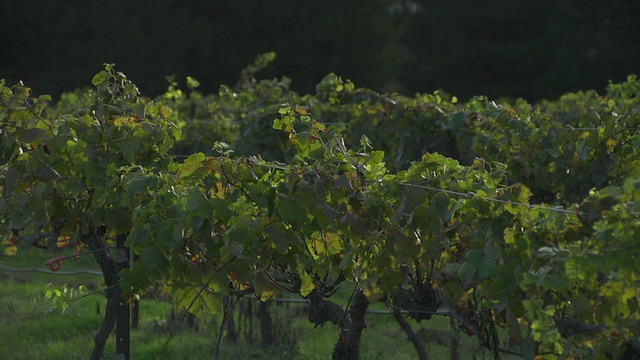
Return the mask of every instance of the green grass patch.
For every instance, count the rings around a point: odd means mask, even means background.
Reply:
[[[49,283],[61,290],[66,283],[70,289],[83,285],[90,289],[99,289],[102,281],[101,276],[83,275],[60,276],[35,272],[14,272],[0,271],[0,325],[3,335],[0,339],[0,354],[16,360],[59,359],[87,359],[92,350],[94,336],[102,321],[106,300],[99,294],[72,301],[64,311],[45,297],[45,290]],[[235,343],[225,337],[222,346],[221,359],[294,359],[317,360],[330,358],[339,334],[337,327],[331,324],[316,328],[306,320],[306,304],[276,304],[270,307],[277,342],[268,348],[261,347],[258,334],[259,324],[257,319],[248,319],[246,315],[235,315],[234,320],[241,338]],[[140,304],[140,327],[131,332],[131,359],[156,359],[169,335],[179,314],[168,300],[143,299]],[[376,315],[372,314],[367,317],[368,326],[363,333],[361,348],[362,359],[415,359],[417,355],[413,347],[390,314]],[[165,359],[182,359],[213,358],[222,315],[200,314],[197,319],[198,331],[192,331],[183,325],[160,358]],[[459,358],[472,358],[475,351],[479,355],[483,353],[476,340],[452,331],[448,317],[434,317],[431,321],[418,323],[410,321],[414,330],[422,336],[431,359],[450,359],[449,343],[452,333],[460,337]],[[44,268],[43,261],[62,254],[52,254],[34,249],[21,250],[17,256],[0,256],[1,265],[17,268]],[[99,268],[91,256],[85,256],[76,262],[72,259],[63,262],[63,270],[95,270]],[[107,344],[105,354],[110,354],[106,359],[115,359],[115,340],[112,336]],[[338,298],[341,303],[349,302],[350,290],[340,290]],[[253,326],[253,336],[247,336],[249,327]],[[254,312],[258,307],[256,301],[253,305]],[[244,299],[240,302],[249,302],[255,300]],[[485,358],[492,358],[487,352]]]

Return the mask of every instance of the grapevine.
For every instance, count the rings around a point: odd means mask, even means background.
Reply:
[[[634,76],[624,84],[612,84],[605,98],[590,92],[567,95],[554,103],[501,105],[480,96],[464,104],[438,93],[410,98],[360,89],[332,74],[319,83],[315,96],[295,94],[284,81],[251,81],[252,71],[235,88],[223,87],[218,95],[182,94],[173,87],[167,95],[153,100],[140,96],[136,86],[110,64],[93,78],[95,89],[75,100],[84,105],[69,112],[69,104],[50,105],[47,97],[32,98],[26,86],[0,84],[1,187],[0,222],[6,248],[27,245],[54,250],[61,239],[70,239],[96,256],[109,289],[124,291],[107,296],[132,298],[159,281],[187,311],[223,312],[224,296],[255,296],[264,302],[288,292],[310,301],[309,319],[313,324],[334,323],[341,332],[334,354],[339,358],[357,358],[368,306],[381,301],[417,320],[425,320],[444,308],[462,330],[476,337],[497,358],[502,350],[497,328],[503,328],[528,359],[537,355],[622,357],[637,349],[640,269],[637,264],[640,208],[640,174],[637,94],[640,84]],[[114,273],[114,260],[108,250],[119,239],[137,255],[137,262]],[[344,307],[333,301],[338,287],[352,288],[352,300]],[[202,111],[194,120],[183,113],[191,101]],[[44,265],[59,271],[63,258],[55,257]],[[206,145],[201,133],[211,130],[217,137]],[[111,331],[107,323],[96,339],[97,344]],[[103,352],[97,345],[94,358]]]

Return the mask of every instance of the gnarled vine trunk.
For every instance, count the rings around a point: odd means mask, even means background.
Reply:
[[[95,337],[94,348],[90,358],[92,360],[98,360],[103,357],[105,345],[111,332],[112,332],[116,322],[117,309],[119,304],[120,290],[118,283],[118,269],[115,261],[109,252],[103,236],[96,234],[82,236],[82,241],[88,245],[91,250],[103,250],[94,252],[94,256],[101,269],[105,283],[107,287],[105,293],[107,300],[107,304],[103,321],[98,332]]]
[[[364,294],[362,290],[358,290],[355,295],[354,301],[349,310],[348,314],[351,320],[349,327],[341,327],[340,337],[334,351],[332,358],[335,360],[356,360],[360,358],[360,343],[362,331],[366,328],[366,324],[365,320],[369,302]]]
[[[316,290],[310,294],[309,298],[311,302],[309,313],[309,321],[314,324],[321,325],[328,321],[340,327],[340,336],[338,341],[335,346],[332,358],[335,360],[356,360],[360,358],[360,341],[362,332],[366,327],[366,314],[369,304],[367,299],[362,290],[358,290],[354,296],[354,300],[349,310],[346,310],[334,302],[324,299],[321,293]]]

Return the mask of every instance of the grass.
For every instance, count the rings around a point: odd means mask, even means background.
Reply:
[[[100,276],[82,274],[78,275],[59,276],[34,272],[12,272],[0,271],[0,353],[5,358],[16,360],[87,359],[93,347],[93,338],[101,323],[106,301],[101,295],[90,296],[70,303],[64,311],[45,297],[45,289],[48,283],[60,288],[65,284],[76,288],[82,284],[91,289],[98,289],[102,280]],[[337,328],[331,324],[315,328],[307,321],[303,304],[285,304],[270,307],[274,321],[274,328],[283,342],[268,348],[261,348],[257,343],[253,344],[242,338],[236,344],[227,339],[222,344],[221,359],[300,359],[317,360],[330,358],[339,334]],[[172,304],[167,301],[143,299],[140,304],[140,328],[131,331],[131,359],[156,359],[169,335],[172,326],[171,321]],[[417,359],[415,350],[391,315],[369,315],[367,321],[369,326],[363,333],[361,348],[362,359]],[[183,359],[212,358],[221,320],[221,315],[201,314],[198,318],[199,331],[180,330],[174,337],[160,359]],[[447,338],[451,333],[448,318],[434,317],[431,321],[419,323],[411,322],[414,329],[422,334],[431,359],[450,359],[449,347],[435,341],[433,336]],[[0,263],[5,266],[20,268],[43,268],[44,261],[60,254],[51,255],[35,249],[21,249],[16,256],[0,256]],[[76,262],[70,260],[64,261],[62,270],[98,269],[97,265],[89,255]],[[461,335],[460,358],[471,359],[478,347],[477,340]],[[112,335],[107,345],[104,359],[115,359],[115,341]],[[247,320],[236,319],[243,333],[247,328]],[[254,320],[256,330],[260,325]],[[486,358],[492,358],[487,352]]]

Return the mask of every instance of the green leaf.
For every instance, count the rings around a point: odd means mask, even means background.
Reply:
[[[122,154],[125,159],[128,163],[132,165],[136,164],[135,156],[138,151],[139,147],[139,142],[134,139],[129,139],[126,141],[120,142],[119,146]]]
[[[184,224],[180,223],[178,223],[173,226],[172,233],[172,237],[175,242],[182,242],[182,241],[184,237]]]
[[[341,261],[338,267],[339,270],[341,271],[345,270],[348,266],[352,265],[353,262],[351,258],[349,257],[344,257]]]
[[[96,86],[101,84],[107,80],[109,76],[107,72],[103,70],[98,73],[93,77],[92,82],[93,85]]]
[[[132,225],[131,217],[131,213],[126,208],[118,207],[108,211],[106,221],[108,229],[114,230],[119,234],[123,234],[129,232]]]
[[[31,128],[25,130],[20,133],[20,140],[26,143],[29,143],[34,142],[41,139],[45,137],[46,133],[43,129],[35,128]]]
[[[276,207],[282,219],[288,221],[294,221],[305,222],[309,221],[312,217],[299,203],[292,198],[286,195],[280,193],[276,193]]]
[[[130,235],[127,238],[126,243],[125,241],[125,246],[132,247],[132,248],[136,246],[137,244],[142,243],[146,243],[148,240],[149,235],[149,231],[146,229],[138,227],[131,229]]]
[[[558,292],[566,295],[569,291],[570,285],[570,281],[565,276],[554,274],[556,275],[548,275],[544,278],[543,283],[543,287],[547,290]]]
[[[59,179],[61,176],[52,166],[46,163],[41,163],[33,169],[33,171],[39,178],[45,182],[51,181],[54,180]]]
[[[449,276],[453,276],[458,275],[461,267],[461,264],[457,263],[448,263],[442,268],[441,272],[446,275]],[[469,270],[464,270],[467,271]]]
[[[223,308],[223,298],[222,294],[214,293],[210,291],[206,291],[200,292],[197,287],[184,287],[176,290],[176,296],[178,304],[182,307],[185,308],[193,303],[190,311],[195,315],[202,311],[213,314],[221,312]]]
[[[384,151],[375,150],[371,152],[370,157],[366,165],[367,172],[370,172],[369,176],[375,178],[384,175],[385,172]]]
[[[187,197],[186,210],[203,219],[207,218],[211,215],[212,207],[207,198],[204,196],[199,188],[194,188],[189,191]]]
[[[187,87],[192,90],[197,88],[200,86],[200,82],[194,78],[190,76],[187,76],[186,80],[187,82]]]
[[[346,174],[342,174],[342,175],[336,177],[334,181],[334,185],[337,189],[341,189],[350,192],[352,192],[354,189],[349,179]]]
[[[275,119],[273,124],[273,128],[277,130],[282,130],[284,126],[285,125],[283,120],[281,119]]]
[[[458,271],[458,275],[463,283],[464,285],[469,284],[473,282],[476,273],[482,262],[484,258],[482,251],[478,249],[474,249],[469,251],[465,256],[466,260],[460,267]]]
[[[218,271],[216,268],[217,274],[213,278],[208,287],[215,293],[227,296],[230,294],[229,283],[229,279],[227,274],[223,271]],[[207,278],[211,275],[209,275],[205,278]]]
[[[229,244],[227,248],[228,248],[229,253],[235,256],[241,256],[244,252],[244,247],[242,244],[235,242],[233,242]]]
[[[585,312],[590,313],[591,311],[591,302],[586,296],[579,294],[574,294],[569,297],[570,299],[571,305],[573,309],[576,313],[583,313]]]
[[[130,172],[125,175],[123,179],[123,187],[125,191],[130,195],[135,195],[147,192],[147,189],[156,187],[158,183],[157,177],[153,176],[148,176],[141,172],[135,171],[137,172]]]
[[[501,259],[501,252],[499,248],[494,245],[491,241],[487,241],[485,244],[484,250],[474,249],[469,251],[466,256],[466,260],[460,267],[458,274],[464,284],[469,284],[473,282],[476,277],[479,280],[483,280],[489,277],[493,274],[497,267],[495,262]]]
[[[292,239],[289,233],[282,224],[278,223],[267,227],[266,232],[269,237],[269,240],[275,244],[276,251],[281,254],[285,254],[288,252]]]
[[[538,258],[543,259],[549,259],[555,257],[556,253],[554,249],[549,247],[542,247],[538,249]]]
[[[280,108],[279,113],[282,116],[278,119],[275,119],[273,123],[273,128],[277,130],[281,130],[288,133],[292,132],[294,125],[295,121],[295,113],[290,107]]]
[[[492,241],[487,241],[485,244],[484,250],[483,252],[486,259],[489,262],[500,259],[502,257],[502,253],[499,247],[495,246]]]
[[[277,298],[280,292],[280,288],[277,284],[273,283],[269,277],[262,271],[258,270],[255,275],[253,282],[254,289],[256,293],[259,297],[261,301],[265,301]]]
[[[536,278],[536,283],[539,287],[540,286],[542,285],[547,274],[548,273],[552,270],[552,268],[548,266],[543,266],[537,270],[535,274]]]
[[[171,250],[176,249],[181,246],[183,242],[181,235],[183,229],[181,225],[169,223],[161,226],[157,233],[157,237],[156,242],[161,248],[165,248]]]
[[[183,164],[180,165],[178,172],[181,178],[185,178],[191,176],[196,170],[200,169],[205,158],[205,154],[201,153],[195,153],[188,157]]]

